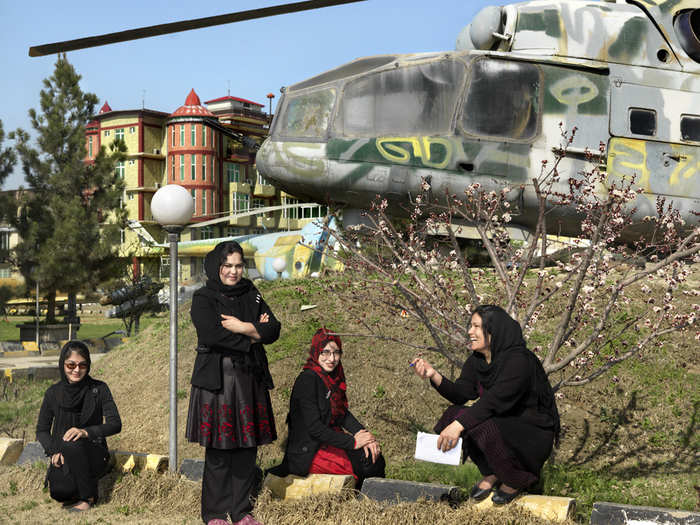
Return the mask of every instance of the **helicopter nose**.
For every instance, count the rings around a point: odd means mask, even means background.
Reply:
[[[274,183],[289,193],[299,197],[316,194],[323,190],[327,187],[328,173],[328,163],[325,143],[311,143],[274,140],[267,138],[262,145],[257,153],[256,160],[257,169],[264,178]]]

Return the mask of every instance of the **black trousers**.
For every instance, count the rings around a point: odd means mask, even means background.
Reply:
[[[63,456],[64,462],[61,467],[50,466],[47,475],[51,498],[61,502],[80,500],[97,502],[98,496],[98,481],[105,473],[109,464],[109,453],[107,448],[103,443],[95,442],[85,438],[74,441],[61,441],[60,452]]]
[[[207,447],[205,454],[205,463],[202,483],[201,514],[204,523],[216,518],[226,519],[228,513],[233,523],[239,521],[252,510],[250,495],[256,479],[256,467],[257,447],[231,449],[223,450]]]

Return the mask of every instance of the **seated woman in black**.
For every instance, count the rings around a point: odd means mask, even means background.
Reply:
[[[47,389],[40,410],[36,431],[37,439],[51,460],[47,475],[51,497],[75,512],[87,510],[98,500],[98,480],[106,471],[109,461],[109,454],[105,438],[121,432],[121,421],[117,408],[107,384],[92,378],[89,374],[91,361],[88,348],[82,341],[69,341],[62,348],[59,360],[60,381]]]
[[[339,337],[323,327],[313,335],[309,357],[294,385],[291,396],[289,413],[287,419],[289,434],[283,463],[269,472],[282,477],[290,473],[302,476],[313,473],[354,475],[358,488],[366,477],[384,477],[385,462],[376,439],[353,415],[348,408],[345,377],[341,362],[342,344]]]
[[[539,359],[527,349],[519,324],[498,306],[484,305],[475,309],[468,332],[472,353],[463,366],[460,377],[454,382],[445,378],[426,361],[420,358],[413,360],[416,374],[427,379],[444,398],[458,406],[449,407],[434,429],[439,432],[438,447],[445,451],[453,448],[462,436],[464,457],[471,457],[484,478],[471,489],[471,497],[478,500],[485,499],[496,486],[492,500],[496,505],[510,502],[522,491],[536,484],[539,479],[542,466],[550,455],[554,441],[558,439],[560,427],[559,417],[552,389]],[[462,406],[466,401],[479,399],[469,407]]]

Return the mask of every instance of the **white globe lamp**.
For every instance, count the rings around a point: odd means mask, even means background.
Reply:
[[[154,219],[160,224],[165,227],[172,226],[178,226],[182,227],[188,224],[194,212],[194,202],[188,190],[181,186],[174,184],[169,184],[160,188],[154,195],[151,202],[151,209]]]
[[[278,274],[278,279],[281,279],[282,275],[282,273],[285,269],[286,267],[286,263],[285,259],[281,257],[276,257],[272,262],[272,267],[274,271]]]

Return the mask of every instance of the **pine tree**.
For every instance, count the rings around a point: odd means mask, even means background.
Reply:
[[[85,126],[94,112],[98,98],[93,93],[84,93],[79,86],[80,77],[63,54],[57,59],[53,75],[44,81],[44,88],[40,93],[40,112],[29,109],[30,121],[36,135],[36,148],[31,143],[29,134],[21,129],[15,130],[16,149],[22,161],[28,189],[19,200],[20,212],[12,220],[22,240],[14,250],[17,264],[29,286],[37,282],[48,298],[47,322],[54,322],[56,290],[71,294],[90,289],[118,272],[119,264],[117,250],[119,229],[124,224],[125,214],[120,205],[124,184],[115,171],[115,163],[123,159],[125,148],[123,142],[114,143],[110,152],[102,147],[93,164],[86,163]]]

